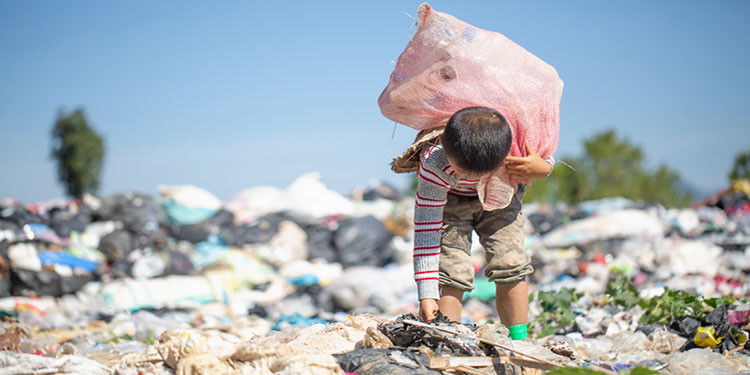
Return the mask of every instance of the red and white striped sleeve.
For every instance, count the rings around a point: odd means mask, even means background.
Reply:
[[[438,269],[439,263],[441,231],[443,220],[443,209],[447,201],[447,192],[451,188],[449,176],[439,166],[440,160],[430,159],[432,149],[423,153],[417,175],[417,187],[415,204],[414,227],[414,276],[418,289],[419,300],[428,298],[439,299],[439,273]]]

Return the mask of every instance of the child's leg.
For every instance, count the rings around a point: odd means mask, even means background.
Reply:
[[[462,299],[464,291],[447,287],[443,287],[441,293],[441,297],[438,303],[440,312],[450,320],[456,322],[460,321],[462,309]]]
[[[509,327],[513,339],[525,337],[528,308],[528,288],[525,280],[527,275],[533,272],[533,268],[530,264],[530,260],[524,250],[524,235],[523,228],[525,221],[522,212],[515,215],[499,210],[484,213],[482,219],[475,228],[486,251],[488,264],[485,268],[485,274],[489,280],[496,283],[496,303],[498,314],[503,324]]]
[[[497,311],[502,323],[507,326],[512,326],[527,323],[528,309],[528,290],[526,280],[513,285],[496,285],[496,303]]]
[[[472,226],[474,212],[482,209],[476,199],[459,197],[449,194],[447,199],[447,203],[443,211],[443,225],[441,229],[441,245],[439,261],[439,272],[441,295],[438,305],[442,314],[452,321],[460,321],[462,309],[462,299],[464,291],[469,291],[473,290],[474,270],[470,257]]]

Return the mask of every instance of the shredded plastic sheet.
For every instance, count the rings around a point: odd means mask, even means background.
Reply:
[[[110,369],[103,365],[93,360],[78,356],[64,356],[61,358],[51,358],[30,354],[7,352],[4,351],[0,353],[0,375],[24,374],[33,375],[62,374],[97,375],[107,375],[111,374]]]
[[[444,126],[455,112],[466,107],[481,106],[492,108],[503,114],[510,124],[513,136],[511,156],[526,156],[525,140],[544,159],[551,157],[557,148],[559,132],[559,108],[563,84],[554,68],[501,34],[477,28],[446,14],[435,11],[426,2],[418,8],[417,31],[400,56],[387,86],[380,96],[378,102],[384,117],[419,130]],[[482,179],[478,187],[479,198],[486,210],[507,207],[519,183],[531,184],[529,180],[519,181],[511,179],[502,167],[494,173]]]
[[[423,345],[429,347],[438,355],[450,354],[456,356],[464,355],[473,356],[481,356],[486,354],[479,346],[479,341],[476,334],[472,329],[476,329],[475,325],[470,327],[464,325],[452,323],[438,311],[436,318],[429,323],[437,327],[448,327],[455,331],[459,334],[445,333],[441,331],[412,325],[402,322],[406,320],[418,320],[413,314],[405,314],[391,322],[380,324],[378,328],[392,343],[400,347],[417,347]]]

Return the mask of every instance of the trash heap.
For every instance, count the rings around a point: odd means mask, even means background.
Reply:
[[[494,310],[494,286],[481,277],[485,254],[475,238],[471,256],[477,271],[476,288],[465,296],[462,325],[438,320],[422,327],[410,313],[418,311],[411,259],[411,226],[414,200],[385,184],[359,188],[348,198],[326,188],[315,173],[302,176],[287,188],[253,187],[224,202],[196,186],[161,186],[158,198],[130,191],[106,197],[24,204],[11,200],[0,201],[0,373],[154,374],[251,373],[377,374],[392,373],[472,373],[505,366],[507,371],[545,372],[561,365],[612,373],[643,367],[673,374],[750,372],[750,352],[745,346],[750,328],[750,198],[736,188],[690,209],[668,209],[615,197],[572,206],[525,204],[526,246],[534,265],[529,319],[531,339],[511,343]]]

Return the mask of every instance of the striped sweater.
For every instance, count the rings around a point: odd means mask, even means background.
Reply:
[[[443,223],[443,209],[447,202],[447,194],[469,197],[477,197],[477,190],[478,179],[472,179],[458,174],[451,168],[441,144],[426,147],[421,153],[419,168],[417,172],[417,184],[414,219],[414,247],[413,251],[414,277],[417,284],[419,299],[439,299],[439,261],[441,238],[441,230]],[[547,162],[554,165],[554,159],[550,158]]]
[[[462,196],[477,197],[476,186],[479,179],[472,179],[459,175],[452,170],[441,144],[427,147],[420,155],[420,164],[417,173],[417,185],[414,222],[414,275],[418,288],[419,300],[429,298],[440,299],[438,285],[439,280],[438,271],[441,238],[441,229],[443,222],[443,209],[446,204],[448,193]]]

